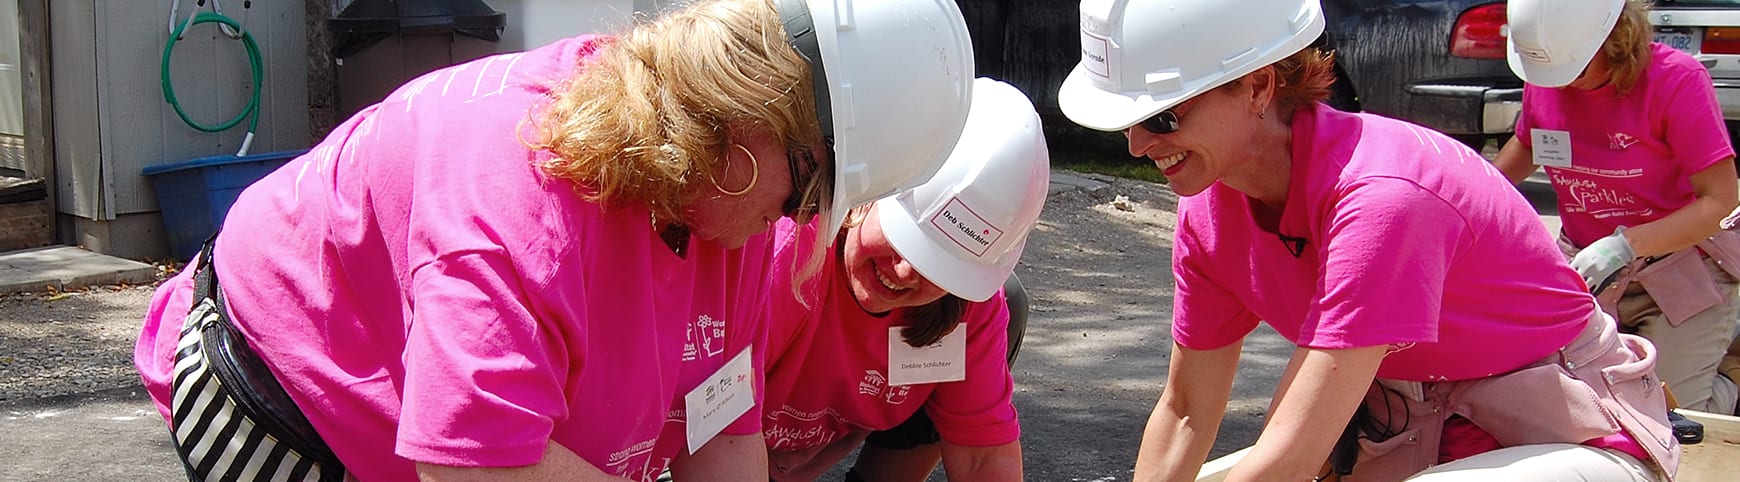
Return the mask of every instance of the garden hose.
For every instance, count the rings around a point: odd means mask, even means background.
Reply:
[[[172,32],[166,44],[161,61],[161,82],[164,98],[184,123],[203,132],[221,132],[239,125],[242,120],[251,116],[247,134],[237,155],[246,155],[255,134],[259,119],[260,99],[263,80],[263,60],[255,39],[234,20],[216,12],[201,12],[189,22],[184,22]],[[252,90],[249,100],[243,110],[227,121],[216,124],[204,124],[195,120],[184,110],[175,93],[171,77],[170,65],[173,48],[185,29],[191,26],[206,23],[216,23],[231,27],[242,33],[240,39],[247,53],[252,77]]]

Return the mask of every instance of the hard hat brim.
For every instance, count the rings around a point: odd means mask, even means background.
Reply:
[[[985,302],[999,290],[1013,270],[1013,262],[1003,262],[1019,258],[1019,251],[1005,253],[996,263],[972,263],[947,254],[951,247],[937,246],[933,240],[921,231],[920,220],[913,218],[892,196],[878,201],[875,205],[883,233],[898,253],[910,263],[912,267],[932,283],[954,295],[972,302]]]
[[[1059,89],[1058,98],[1060,109],[1070,120],[1084,127],[1105,131],[1122,131],[1149,117],[1172,107],[1197,94],[1195,89],[1185,90],[1176,95],[1157,99],[1149,95],[1133,96],[1108,91],[1096,86],[1087,69],[1078,64],[1066,78]]]
[[[1511,70],[1523,81],[1538,86],[1556,88],[1568,85],[1580,77],[1587,65],[1588,61],[1573,65],[1569,64],[1551,65],[1526,60],[1519,54],[1514,41],[1507,40],[1506,58]]]

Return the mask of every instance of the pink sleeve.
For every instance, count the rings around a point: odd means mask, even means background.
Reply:
[[[963,381],[938,384],[924,406],[942,438],[949,443],[962,446],[979,447],[1002,445],[1019,439],[1020,433],[1016,410],[1012,402],[1013,383],[1008,364],[1008,333],[1009,310],[1004,294],[1000,291],[985,302],[970,303],[963,317],[963,328],[968,330],[966,346],[967,375]]]
[[[404,400],[396,449],[399,455],[418,461],[459,466],[518,466],[539,461],[553,430],[555,420],[567,417],[567,402],[562,390],[565,368],[581,360],[568,360],[552,332],[537,321],[523,304],[526,299],[515,271],[504,253],[475,251],[453,254],[436,259],[413,270],[410,285],[413,313],[405,354]],[[585,320],[573,320],[582,327]]]
[[[1666,143],[1672,149],[1675,159],[1688,175],[1703,171],[1720,161],[1734,156],[1719,103],[1716,98],[1711,79],[1707,71],[1701,68],[1672,69],[1680,74],[1666,78],[1673,83],[1662,91],[1668,97],[1662,101],[1666,111],[1662,116]]]
[[[1373,177],[1350,186],[1328,217],[1317,301],[1310,309],[1296,341],[1300,346],[1327,349],[1353,348],[1408,342],[1436,342],[1448,268],[1455,253],[1470,243],[1463,238],[1465,220],[1448,202],[1410,180],[1391,177]]]
[[[1256,328],[1259,320],[1237,297],[1214,281],[1208,271],[1211,267],[1201,266],[1208,258],[1208,253],[1202,251],[1185,216],[1208,215],[1206,209],[1188,213],[1181,207],[1173,251],[1172,270],[1175,278],[1174,317],[1171,332],[1176,343],[1192,350],[1209,350],[1227,346],[1239,340]]]

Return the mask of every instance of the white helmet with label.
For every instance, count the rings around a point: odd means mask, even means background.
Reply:
[[[1122,130],[1197,95],[1287,57],[1309,45],[1324,31],[1325,21],[1319,0],[1083,0],[1080,7],[1082,60],[1067,77],[1059,90],[1059,103],[1064,115],[1084,127],[1109,131]]]
[[[1561,87],[1575,81],[1598,52],[1615,26],[1627,0],[1514,0],[1507,3],[1508,36],[1506,56],[1512,71],[1526,82],[1544,87]]]
[[[955,295],[971,301],[985,301],[1003,286],[1021,255],[1028,235],[1040,215],[1049,185],[1049,157],[1039,117],[1029,99],[1014,86],[983,78],[976,80],[965,132],[941,169],[929,181],[909,191],[879,200],[875,205],[882,230],[896,251],[928,280]]]
[[[817,103],[824,133],[833,143],[834,194],[827,207],[826,233],[838,232],[848,209],[918,185],[937,171],[960,135],[967,116],[974,68],[972,46],[964,19],[954,0],[779,0],[778,7],[793,45],[813,66]]]

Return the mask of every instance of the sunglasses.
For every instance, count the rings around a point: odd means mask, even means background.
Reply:
[[[833,186],[831,171],[831,162],[824,163],[817,161],[811,148],[794,148],[787,151],[788,169],[790,174],[791,190],[782,207],[782,214],[800,224],[807,224],[821,212],[823,202],[831,201],[831,193]],[[831,138],[826,146],[829,151],[829,160],[833,159]]]
[[[1156,134],[1167,134],[1175,132],[1180,129],[1179,118],[1174,109],[1168,109],[1135,124],[1151,133]]]

